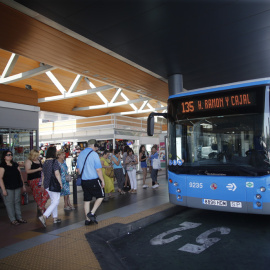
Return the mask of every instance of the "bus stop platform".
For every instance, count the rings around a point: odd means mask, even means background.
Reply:
[[[149,186],[146,190],[142,188],[142,174],[137,174],[138,185],[137,194],[131,194],[127,193],[122,195],[115,191],[115,197],[111,199],[107,202],[103,202],[97,212],[97,216],[98,224],[94,224],[89,226],[84,225],[83,193],[79,187],[77,192],[78,202],[74,210],[65,210],[62,196],[58,207],[59,217],[63,221],[58,224],[53,224],[52,218],[47,219],[47,228],[43,227],[38,218],[36,203],[30,198],[30,204],[22,206],[22,215],[29,223],[16,226],[11,225],[7,217],[6,209],[1,201],[0,206],[0,230],[1,234],[0,249],[0,269],[114,269],[128,269],[123,265],[119,264],[115,265],[115,260],[113,252],[106,244],[111,240],[132,233],[132,232],[170,216],[180,211],[181,207],[170,204],[168,197],[168,190],[165,171],[160,171],[158,176],[159,188],[155,189],[151,188],[151,179],[148,177],[146,181]],[[106,227],[106,235],[102,232]],[[106,256],[107,260],[103,260]],[[107,263],[111,259],[111,263]]]

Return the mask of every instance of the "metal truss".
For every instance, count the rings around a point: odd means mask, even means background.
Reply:
[[[59,91],[61,94],[59,95],[51,96],[38,99],[38,103],[57,101],[89,95],[93,94],[97,94],[104,104],[84,107],[74,107],[71,111],[81,111],[115,107],[126,105],[130,105],[133,110],[128,112],[114,113],[111,115],[126,115],[146,113],[163,110],[166,111],[166,107],[154,108],[150,105],[149,101],[151,100],[150,98],[141,96],[136,99],[130,100],[120,87],[117,89],[111,85],[107,85],[96,87],[90,80],[90,79],[79,74],[78,73],[76,77],[68,90],[65,89],[51,71],[57,68],[55,67],[41,63],[40,67],[24,72],[14,75],[10,76],[11,73],[20,55],[12,53],[12,54],[0,78],[0,84],[9,84],[36,76],[45,73]],[[116,92],[111,101],[108,101],[106,97],[101,92],[115,88]],[[75,92],[77,87],[83,78],[87,83],[89,85],[90,89],[83,90]],[[115,102],[120,96],[125,100],[123,101]],[[140,108],[136,107],[135,103],[139,103],[143,102]],[[149,109],[145,109],[146,106]]]

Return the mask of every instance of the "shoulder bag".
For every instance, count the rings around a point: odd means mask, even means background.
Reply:
[[[67,182],[71,182],[72,180],[72,179],[71,175],[67,174],[65,178]]]
[[[85,164],[88,157],[91,153],[91,152],[94,150],[90,151],[86,157],[86,159],[85,159],[81,174],[79,174],[77,178],[76,183],[77,186],[81,186],[82,177]]]
[[[49,186],[49,191],[56,192],[61,192],[61,187],[59,182],[58,181],[58,180],[55,175],[54,167],[55,159],[53,160],[52,169],[52,173]]]
[[[160,170],[161,168],[160,160],[158,157],[157,159],[153,159],[153,169],[155,169]]]
[[[110,177],[111,178],[115,177],[114,176],[114,171],[113,167],[107,167],[109,168],[105,168],[105,172],[106,176]]]

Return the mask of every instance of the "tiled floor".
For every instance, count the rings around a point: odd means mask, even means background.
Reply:
[[[99,224],[88,226],[84,226],[84,213],[83,208],[82,193],[80,189],[78,191],[78,203],[75,210],[67,211],[63,210],[63,201],[62,197],[59,207],[59,216],[62,220],[62,224],[53,224],[49,218],[47,228],[43,227],[37,217],[36,204],[32,201],[27,206],[22,206],[23,218],[27,219],[28,223],[17,226],[12,226],[9,222],[3,205],[0,205],[0,230],[1,234],[0,249],[0,269],[97,269],[101,269],[100,265],[91,249],[89,244],[85,237],[85,234],[115,223],[121,223],[125,224],[130,223],[148,216],[173,207],[168,201],[168,190],[164,172],[161,172],[158,179],[160,186],[157,190],[150,188],[146,189],[142,189],[142,184],[141,175],[137,175],[138,181],[138,193],[121,195],[115,192],[115,197],[108,202],[103,202],[97,212]],[[147,181],[150,186],[151,181],[149,177]]]

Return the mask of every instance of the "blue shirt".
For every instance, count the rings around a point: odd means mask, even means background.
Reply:
[[[121,160],[119,164],[120,165],[116,165],[112,160],[113,166],[114,169],[121,168],[122,168]],[[118,161],[118,158],[114,155],[113,154],[113,158],[117,159],[115,160]]]
[[[153,166],[153,159],[158,159],[159,157],[159,155],[157,151],[156,153],[151,155],[150,158],[151,162],[151,166]]]
[[[102,168],[102,167],[99,156],[98,155],[95,151],[92,151],[89,156],[88,156],[85,164],[83,173],[82,178],[82,180],[88,180],[97,179],[98,177],[98,175],[96,169],[98,169]],[[91,148],[86,148],[79,154],[77,162],[77,168],[79,168],[81,174],[86,157],[91,150],[94,150]]]

